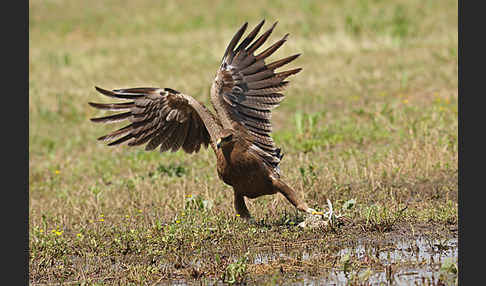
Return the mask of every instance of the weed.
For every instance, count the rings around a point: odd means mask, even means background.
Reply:
[[[210,200],[205,199],[201,196],[199,195],[195,196],[189,195],[186,198],[185,206],[185,210],[192,211],[205,211],[210,210],[213,206],[213,202]]]
[[[305,188],[309,188],[312,187],[318,178],[318,174],[316,173],[315,168],[312,164],[311,164],[307,166],[307,169],[303,168],[304,167],[299,167],[299,169],[303,183]]]
[[[233,284],[237,283],[240,284],[244,282],[246,278],[247,270],[248,253],[243,256],[239,258],[236,262],[232,263],[231,263],[227,266],[225,271],[222,277],[223,282],[225,282],[229,284]]]
[[[171,164],[167,166],[166,166],[163,164],[159,164],[156,170],[157,172],[157,174],[164,174],[170,177],[174,176],[178,177],[182,177],[183,175],[187,174],[187,171],[184,166]]]
[[[342,269],[346,276],[348,276],[351,270],[352,265],[351,262],[350,254],[348,253],[342,255],[340,261],[342,265]]]
[[[410,26],[410,22],[405,7],[401,5],[397,5],[395,8],[394,13],[392,19],[392,36],[397,37],[400,39],[404,39],[409,34]]]
[[[457,285],[458,283],[458,268],[457,263],[456,263],[454,258],[445,258],[440,267],[440,271],[439,279],[444,283],[450,285]]]
[[[343,207],[342,205],[343,210],[348,211],[355,207],[356,203],[356,200],[355,199],[351,199],[344,202]]]
[[[366,221],[362,227],[368,231],[373,231],[386,232],[391,231],[393,227],[399,220],[403,218],[403,212],[406,208],[406,207],[396,211],[389,210],[391,209],[385,205],[382,206],[374,204],[369,206],[364,209]]]
[[[458,268],[453,258],[448,258],[444,260],[441,265],[440,270],[447,273],[451,273],[455,275],[459,274],[458,273]]]

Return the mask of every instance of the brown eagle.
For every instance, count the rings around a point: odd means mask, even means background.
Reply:
[[[285,96],[281,93],[289,83],[286,78],[301,71],[301,67],[276,73],[275,70],[295,60],[300,54],[293,55],[268,64],[264,61],[287,41],[288,34],[261,52],[255,53],[269,37],[277,23],[273,24],[268,30],[256,38],[264,23],[264,19],[238,44],[248,25],[246,22],[235,34],[227,47],[211,87],[211,103],[217,113],[213,113],[202,104],[192,97],[169,88],[158,88],[146,87],[109,90],[95,87],[98,92],[110,97],[127,100],[123,102],[113,103],[88,103],[98,109],[124,112],[103,117],[91,118],[93,122],[111,123],[127,120],[130,124],[98,139],[107,142],[110,146],[125,143],[130,147],[147,143],[144,150],[152,150],[160,146],[160,152],[183,150],[188,153],[198,152],[202,144],[206,149],[210,144],[217,157],[217,172],[221,180],[234,188],[234,204],[237,214],[244,218],[251,218],[243,197],[254,198],[279,192],[285,196],[298,210],[313,214],[323,214],[308,207],[295,191],[281,179],[279,165],[283,155],[270,135],[272,130],[271,117],[271,110],[279,105]]]

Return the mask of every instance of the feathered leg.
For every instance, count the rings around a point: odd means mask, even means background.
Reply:
[[[322,212],[318,212],[313,209],[308,207],[308,206],[297,194],[293,189],[280,179],[274,179],[273,182],[273,187],[275,191],[279,192],[285,196],[298,210],[311,214],[315,214],[322,215]]]
[[[234,191],[234,206],[236,211],[242,218],[249,219],[251,218],[251,216],[248,209],[247,209],[243,195],[240,194],[236,191]]]

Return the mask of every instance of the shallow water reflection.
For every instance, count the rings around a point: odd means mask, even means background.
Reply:
[[[413,240],[389,240],[385,242],[360,242],[340,248],[337,253],[336,257],[348,257],[353,261],[365,261],[371,257],[374,262],[367,267],[354,268],[350,271],[344,271],[341,266],[334,268],[322,269],[317,276],[305,272],[295,275],[292,280],[276,283],[280,285],[355,285],[356,281],[360,285],[447,285],[454,284],[456,275],[441,272],[440,268],[445,259],[457,264],[458,256],[458,242],[457,238],[443,240],[421,237]],[[271,253],[262,252],[253,255],[248,263],[256,265],[270,264],[277,261],[288,259],[303,261],[318,261],[323,257],[317,246],[315,251],[307,250],[276,251]],[[199,285],[199,282],[189,282],[181,280],[159,285]],[[225,285],[221,281],[211,280],[205,280],[203,285]],[[261,277],[262,281],[272,280],[272,278]],[[445,284],[440,284],[444,282],[444,274],[448,279]]]
[[[356,273],[347,273],[340,269],[331,269],[323,277],[312,277],[306,274],[302,274],[302,279],[298,282],[285,284],[288,285],[348,285],[352,276],[356,277],[360,276],[362,277],[366,276],[365,285],[435,285],[439,283],[440,275],[440,268],[443,262],[447,259],[457,263],[458,253],[458,242],[457,238],[442,240],[421,237],[414,240],[397,240],[389,242],[383,245],[379,245],[372,243],[358,243],[350,247],[342,248],[337,255],[344,258],[347,254],[354,259],[361,260],[366,259],[366,256],[376,258],[380,264],[384,266],[385,270],[369,270],[366,268],[362,269]],[[289,257],[307,260],[320,254],[309,252],[302,252],[299,254],[294,254],[288,255],[283,253],[267,255],[259,254],[253,263],[268,263],[274,259]],[[451,281],[455,277],[449,277]]]

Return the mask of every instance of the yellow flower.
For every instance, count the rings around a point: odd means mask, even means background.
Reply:
[[[60,172],[60,170],[55,170],[55,174],[59,174]]]
[[[42,229],[40,229],[39,232],[42,233],[45,231]]]
[[[55,231],[55,233],[58,237],[59,236],[63,234],[63,231]]]
[[[181,215],[184,216],[185,216],[185,212],[182,212]]]
[[[140,213],[142,213],[142,210],[140,209],[137,211]]]
[[[125,215],[126,219],[127,218],[131,217],[129,215]]]
[[[407,104],[409,102],[408,99],[404,99],[402,102],[405,104]]]
[[[97,221],[102,222],[105,220],[102,218],[101,218]]]
[[[181,222],[178,220],[176,220],[176,223],[179,224]]]
[[[186,195],[186,198],[191,198],[192,196],[193,195],[190,194]]]
[[[240,214],[236,214],[237,217],[240,217]]]
[[[78,236],[76,237],[80,237],[78,238],[82,237],[82,234],[80,233],[75,234]]]

